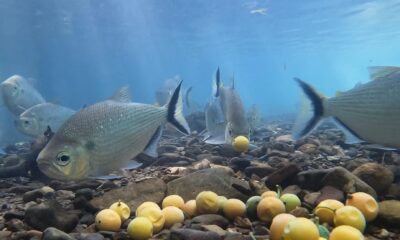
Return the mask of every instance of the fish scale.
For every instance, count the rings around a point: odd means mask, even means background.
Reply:
[[[303,136],[309,133],[321,118],[326,117],[334,117],[343,125],[354,133],[360,138],[365,141],[390,147],[400,148],[400,131],[399,127],[400,117],[400,68],[392,67],[379,67],[370,69],[371,76],[372,80],[362,85],[358,85],[354,88],[335,97],[327,99],[319,96],[312,87],[298,79],[297,80],[304,91],[311,101],[314,106],[314,116],[307,124],[304,128],[295,127],[294,136]]]
[[[181,83],[172,95],[169,105],[161,107],[151,105],[127,102],[127,92],[121,92],[114,94],[112,100],[104,101],[85,108],[80,111],[67,120],[39,155],[37,160],[39,168],[50,177],[65,180],[80,179],[91,176],[102,176],[119,169],[129,167],[130,160],[149,147],[148,153],[154,155],[154,147],[157,143],[160,133],[158,129],[168,122],[184,133],[191,133],[188,125],[182,114],[182,101],[180,91]],[[124,87],[122,91],[127,91]]]

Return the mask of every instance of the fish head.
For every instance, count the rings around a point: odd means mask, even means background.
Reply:
[[[238,124],[234,122],[228,122],[226,125],[225,133],[225,137],[226,143],[231,144],[232,144],[235,138],[239,136],[243,136],[249,139],[250,131],[249,127],[247,124],[245,125]]]
[[[17,99],[22,93],[23,91],[22,86],[19,81],[16,81],[19,79],[13,78],[12,77],[1,83],[1,88],[4,98],[5,99],[9,100],[13,99]]]
[[[88,177],[90,168],[90,159],[88,149],[79,142],[71,140],[67,140],[62,138],[56,134],[39,154],[37,160],[38,166],[41,171],[46,175],[51,178],[62,180],[77,180],[82,179]]]
[[[37,119],[33,117],[20,116],[19,119],[15,120],[14,122],[17,129],[21,132],[30,136],[36,137],[38,134],[42,134],[40,132],[40,125]]]

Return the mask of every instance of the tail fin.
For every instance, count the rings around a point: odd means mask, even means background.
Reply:
[[[182,81],[181,81],[173,93],[170,99],[170,101],[167,107],[167,121],[170,123],[177,129],[181,132],[185,134],[190,134],[190,129],[188,124],[186,120],[183,115],[183,105],[182,94],[180,94],[181,87],[182,83]]]
[[[297,121],[293,130],[293,137],[296,139],[303,137],[311,132],[318,124],[323,117],[324,114],[323,99],[315,90],[315,89],[305,82],[297,78],[293,79],[298,82],[299,85],[302,89],[304,93],[309,99],[311,102],[312,107],[313,105],[313,116],[307,121]]]

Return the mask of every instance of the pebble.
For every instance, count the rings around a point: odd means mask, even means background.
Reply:
[[[356,176],[358,177],[373,188],[378,194],[383,194],[387,192],[394,180],[394,175],[392,171],[388,168],[381,164],[375,163],[366,163],[356,168],[352,173]]]
[[[396,200],[387,200],[379,203],[379,209],[378,220],[385,225],[393,227],[400,228],[400,201]]]
[[[64,232],[59,230],[59,229],[51,227],[48,228],[43,231],[43,233],[42,240],[74,240],[76,239]]]
[[[196,230],[188,229],[175,229],[171,231],[170,235],[169,240],[219,240],[221,239],[219,235],[217,233],[213,232],[208,232]]]

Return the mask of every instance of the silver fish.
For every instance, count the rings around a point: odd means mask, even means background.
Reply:
[[[349,142],[363,142],[375,144],[386,147],[400,148],[400,67],[369,67],[371,81],[361,85],[360,84],[347,92],[343,92],[336,97],[328,98],[319,95],[310,85],[299,79],[295,79],[299,84],[305,94],[311,101],[313,108],[313,116],[307,121],[299,121],[301,124],[296,124],[292,135],[297,139],[309,134],[324,118],[331,117],[344,129]]]
[[[24,78],[18,75],[14,75],[3,81],[0,85],[0,89],[3,100],[9,111],[13,113],[14,115],[19,116],[23,112],[33,106],[45,102],[45,100],[39,92]]]
[[[220,79],[220,71],[218,67],[213,85],[213,97],[216,99],[211,101],[219,102],[220,106],[222,110],[224,122],[224,141],[219,142],[215,141],[211,143],[218,144],[232,144],[235,137],[239,136],[243,136],[249,138],[250,132],[250,128],[246,118],[245,110],[238,92],[234,89],[234,82],[231,87],[225,87]]]
[[[225,143],[225,123],[223,113],[221,107],[220,100],[215,98],[213,98],[206,104],[205,115],[206,131],[205,135],[204,140],[206,143],[213,144],[220,144],[221,142]]]
[[[251,133],[252,131],[253,133],[256,129],[261,123],[261,116],[260,111],[256,104],[253,104],[247,112],[247,115],[246,113],[248,123],[249,123]]]
[[[20,132],[32,137],[37,137],[43,135],[49,125],[52,131],[57,131],[62,124],[76,112],[69,108],[54,104],[50,103],[43,103],[34,106],[23,112],[15,122],[16,127]]]
[[[167,80],[166,79],[162,87],[158,89],[155,93],[155,95],[158,106],[163,106],[168,103],[174,91],[178,85],[181,81],[181,79],[179,75],[177,75]],[[182,95],[183,102],[187,108],[191,108],[191,102],[190,95],[192,90],[192,86],[188,88],[182,88],[181,92],[183,96]]]
[[[168,122],[183,133],[189,134],[190,130],[186,121],[182,114],[182,101],[180,93],[181,82],[174,92],[168,105],[160,107],[152,105],[129,102],[125,99],[117,99],[107,100],[82,109],[66,121],[38,156],[37,161],[40,170],[49,177],[64,180],[73,180],[106,175],[111,172],[130,165],[130,160],[142,152],[152,156],[156,156],[157,145],[162,133],[162,126]],[[123,96],[126,94],[118,94],[114,96]]]

